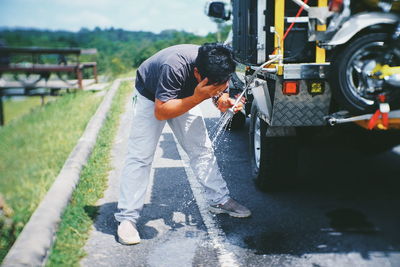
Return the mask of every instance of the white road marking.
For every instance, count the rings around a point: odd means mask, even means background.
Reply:
[[[207,231],[213,246],[217,251],[218,259],[221,267],[231,267],[240,266],[237,259],[236,255],[232,251],[235,249],[225,241],[226,239],[225,233],[218,227],[213,217],[208,210],[208,204],[204,197],[202,192],[203,188],[197,180],[197,179],[190,167],[188,163],[189,159],[187,155],[174,136],[175,142],[180,156],[183,162],[185,171],[197,205],[199,209],[202,219],[207,229]],[[163,129],[166,131],[171,129]],[[167,124],[166,128],[169,128]]]
[[[202,235],[195,237],[188,238],[186,234],[188,230],[186,227],[173,230],[175,231],[170,231],[168,235],[164,237],[163,242],[161,242],[148,253],[147,258],[146,265],[153,267],[161,267],[180,266],[184,267],[193,265],[193,258],[200,243],[203,237]],[[194,232],[196,231],[196,227],[192,227]]]

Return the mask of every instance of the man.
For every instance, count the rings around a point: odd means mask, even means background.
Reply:
[[[167,121],[177,139],[189,157],[191,167],[205,191],[205,196],[210,204],[209,208],[212,213],[226,213],[235,217],[248,217],[251,213],[248,209],[229,197],[229,193],[226,183],[221,176],[201,112],[198,106],[203,100],[213,97],[218,108],[223,112],[233,106],[234,100],[229,98],[228,94],[223,92],[228,88],[228,80],[235,67],[231,50],[222,44],[213,43],[204,45],[200,47],[195,45],[179,45],[170,47],[160,51],[141,64],[137,71],[134,116],[128,146],[128,153],[120,181],[120,196],[118,204],[119,211],[115,215],[116,220],[120,223],[118,227],[118,239],[120,243],[128,245],[140,243],[140,238],[136,228],[136,222],[143,207],[151,166],[158,140]],[[236,111],[243,107],[239,106]]]

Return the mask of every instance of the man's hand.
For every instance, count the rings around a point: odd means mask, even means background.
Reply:
[[[228,86],[228,80],[226,83],[218,84],[207,85],[208,81],[208,78],[204,78],[196,87],[193,96],[198,102],[199,103],[206,99],[207,99],[219,94],[225,90]]]
[[[224,93],[217,101],[217,107],[221,112],[225,112],[234,105],[234,104],[236,100],[231,98],[230,98],[228,93]],[[241,100],[235,107],[234,110],[235,113],[243,109],[243,106],[245,102],[245,98],[243,96]],[[240,95],[236,95],[237,98]]]

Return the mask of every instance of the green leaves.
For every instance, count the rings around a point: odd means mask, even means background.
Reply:
[[[49,47],[71,47],[94,48],[98,48],[98,54],[93,57],[82,56],[80,61],[97,61],[98,65],[98,70],[100,74],[110,74],[115,77],[119,74],[130,71],[133,67],[137,67],[146,59],[160,50],[171,45],[187,43],[200,44],[217,41],[217,34],[211,33],[206,36],[199,36],[188,32],[173,30],[165,30],[158,34],[150,32],[136,31],[127,31],[120,29],[101,29],[97,27],[93,30],[83,29],[77,32],[38,30],[33,29],[23,30],[1,30],[0,34],[8,46],[24,47],[28,46]],[[221,29],[221,37],[224,41],[229,30],[230,26]]]

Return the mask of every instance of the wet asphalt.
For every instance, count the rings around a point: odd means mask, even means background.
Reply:
[[[334,130],[305,129],[298,139],[298,170],[295,185],[271,192],[263,192],[255,185],[250,166],[248,142],[248,121],[243,129],[225,132],[215,150],[220,168],[233,197],[250,208],[254,214],[249,218],[239,219],[223,215],[212,216],[215,224],[224,234],[236,257],[238,266],[400,266],[400,134],[395,132],[368,134],[355,127],[341,127]],[[85,266],[220,266],[224,264],[218,256],[219,251],[213,244],[198,208],[172,134],[167,126],[163,133],[155,157],[150,188],[138,227],[143,242],[135,246],[123,246],[116,242],[115,234],[117,225],[112,215],[116,209],[118,190],[118,178],[126,147],[129,119],[129,110],[124,116],[113,153],[114,171],[110,173],[109,187],[104,198],[98,203],[100,214],[94,224],[90,238],[85,248],[89,255],[80,262]],[[208,102],[202,104],[205,120],[210,131],[214,128],[218,120],[219,113]]]

